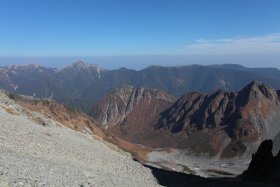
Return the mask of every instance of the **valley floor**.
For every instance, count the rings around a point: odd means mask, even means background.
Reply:
[[[153,151],[148,154],[147,164],[152,163],[159,166],[159,167],[168,168],[173,170],[190,174],[193,174],[208,178],[211,177],[229,177],[233,178],[243,173],[248,167],[251,159],[245,158],[225,159],[221,159],[218,157],[211,158],[207,157],[200,157],[193,155],[190,151],[186,150],[178,150],[174,149],[173,151]]]

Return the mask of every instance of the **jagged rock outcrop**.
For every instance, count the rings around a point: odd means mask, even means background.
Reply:
[[[261,143],[256,153],[252,155],[252,159],[248,168],[242,175],[243,180],[244,179],[256,181],[260,181],[280,184],[280,150],[276,156],[273,156],[272,150],[273,146],[273,141],[271,140],[266,140]]]

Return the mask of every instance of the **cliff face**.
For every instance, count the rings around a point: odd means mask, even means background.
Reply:
[[[131,86],[127,86],[120,89],[114,91],[104,98],[91,110],[91,115],[104,127],[118,135],[131,141],[137,141],[143,138],[141,136],[147,135],[153,131],[153,126],[156,122],[158,115],[159,117],[160,112],[170,107],[172,103],[174,103],[175,99],[174,97],[164,92],[159,91],[152,89],[148,89],[140,87],[139,88],[135,88]]]
[[[91,115],[101,124],[106,127],[111,126],[120,125],[126,123],[127,117],[132,115],[132,113],[135,113],[135,121],[139,122],[139,120],[153,118],[155,114],[164,109],[168,106],[175,101],[174,97],[166,93],[151,89],[146,89],[141,87],[137,88],[131,86],[127,86],[120,89],[118,89],[112,92],[107,96],[100,101],[91,111]],[[148,109],[154,109],[153,113],[147,114]]]

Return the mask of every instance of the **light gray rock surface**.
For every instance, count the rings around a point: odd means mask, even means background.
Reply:
[[[112,145],[93,138],[92,136],[80,133],[59,125],[55,120],[48,126],[43,126],[32,120],[32,115],[40,115],[22,108],[0,91],[0,186],[130,186],[159,186],[151,171],[140,164],[131,159],[130,155],[120,150],[116,147]]]

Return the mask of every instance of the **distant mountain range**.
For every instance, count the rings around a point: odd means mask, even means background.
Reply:
[[[197,155],[203,155],[218,156],[221,158],[230,158],[242,156],[250,156],[256,150],[261,141],[268,139],[275,139],[275,149],[279,150],[280,124],[280,106],[279,93],[261,82],[257,81],[253,81],[238,92],[225,91],[219,90],[211,94],[207,94],[196,92],[190,92],[183,95],[178,100],[164,92],[150,89],[126,87],[112,92],[93,107],[91,114],[97,121],[112,133],[131,142],[137,143],[153,147],[168,147],[180,149],[186,149]]]
[[[239,65],[213,65],[207,66],[193,65],[174,67],[170,67],[152,66],[139,71],[123,68],[115,70],[106,70],[97,65],[87,64],[80,61],[72,64],[61,69],[47,68],[36,64],[20,65],[16,65],[0,68],[0,88],[16,93],[39,97],[40,98],[52,98],[58,102],[66,104],[83,111],[89,112],[93,105],[97,103],[100,99],[115,89],[120,88],[126,85],[130,85],[136,87],[143,87],[161,90],[178,97],[187,92],[192,91],[197,91],[205,93],[212,93],[219,89],[225,90],[236,91],[240,90],[247,84],[255,80],[261,81],[271,86],[275,89],[280,89],[280,70],[273,68],[249,68]]]

